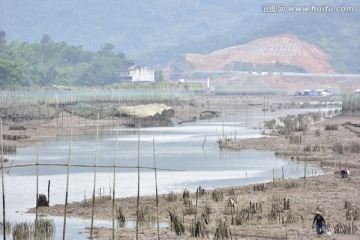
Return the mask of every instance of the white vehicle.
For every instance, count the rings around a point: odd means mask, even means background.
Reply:
[[[317,95],[322,96],[328,96],[332,94],[329,90],[319,89],[320,90],[316,90]]]

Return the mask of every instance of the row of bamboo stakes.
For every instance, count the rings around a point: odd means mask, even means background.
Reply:
[[[140,124],[138,127],[138,151],[137,166],[125,166],[117,165],[118,152],[118,130],[116,136],[116,140],[114,164],[113,166],[103,165],[98,165],[97,161],[98,147],[99,116],[99,114],[96,123],[96,146],[95,161],[94,165],[71,164],[72,131],[72,118],[73,114],[71,114],[71,119],[70,140],[69,145],[68,160],[67,164],[48,164],[39,162],[39,134],[37,131],[37,142],[36,149],[37,147],[36,164],[22,164],[5,167],[3,161],[3,138],[1,138],[1,147],[2,179],[3,212],[3,222],[5,223],[6,215],[4,174],[4,168],[11,168],[36,166],[36,204],[39,196],[38,189],[38,166],[62,166],[67,167],[67,173],[66,190],[64,212],[64,219],[62,239],[65,239],[67,214],[68,193],[70,177],[69,178],[70,167],[90,167],[94,168],[94,182],[92,198],[92,212],[90,234],[90,239],[94,238],[93,237],[94,213],[95,203],[96,175],[97,168],[113,168],[114,179],[113,182],[113,190],[112,195],[113,199],[112,208],[113,212],[112,235],[112,239],[115,239],[115,187],[116,189],[115,182],[116,168],[138,168],[138,182],[136,224],[136,239],[138,239],[139,222],[140,188],[140,169],[153,169],[155,173],[156,199],[156,206],[158,209],[157,175],[156,170],[176,171],[172,169],[162,169],[156,167],[155,150],[155,140],[153,140],[154,164],[154,168],[146,167],[142,167],[140,163]],[[224,104],[234,104],[239,103],[236,98],[228,100],[224,95],[224,99],[218,100],[218,108]],[[200,100],[204,106],[209,107],[210,100],[214,105],[214,99],[208,97],[204,98],[204,95]],[[176,106],[175,102],[177,101],[184,102],[187,97],[182,96],[182,98],[177,96],[172,99],[172,104]],[[6,224],[3,225],[3,239],[6,240]],[[159,217],[157,214],[157,223],[158,239],[160,239],[159,232]],[[1,137],[3,134],[3,127],[2,118],[0,118],[1,132]],[[35,221],[38,221],[38,214],[37,203],[36,205],[36,214]],[[239,101],[246,102],[246,98]],[[37,233],[35,227],[35,238]],[[204,143],[205,145],[206,138],[205,137]]]
[[[194,93],[180,88],[168,89],[152,89],[124,90],[120,89],[118,90],[101,90],[97,91],[83,90],[59,91],[59,90],[18,91],[14,90],[0,90],[0,108],[31,106],[48,105],[56,106],[61,105],[74,104],[79,102],[84,103],[100,102],[105,103],[111,102],[126,103],[132,103],[141,104],[145,102],[152,102],[156,103],[161,102],[184,102],[189,101],[194,98]]]
[[[8,166],[4,166],[3,147],[3,138],[1,138],[1,156],[2,170],[1,174],[2,176],[3,224],[3,239],[6,240],[6,207],[5,194],[4,171],[5,168],[12,168],[36,166],[36,200],[35,221],[35,225],[38,221],[39,214],[38,213],[39,183],[39,166],[60,166],[67,167],[66,190],[65,197],[63,226],[62,239],[66,240],[66,227],[68,198],[70,177],[70,167],[90,167],[94,168],[94,176],[92,198],[92,208],[91,219],[90,234],[89,238],[93,239],[94,218],[95,208],[95,200],[96,180],[97,168],[113,168],[113,180],[112,203],[112,239],[116,239],[115,232],[115,200],[116,196],[115,194],[116,184],[115,186],[116,172],[116,168],[137,168],[138,170],[137,200],[136,213],[136,239],[139,239],[139,218],[140,196],[140,169],[153,169],[155,174],[156,207],[157,211],[156,219],[157,223],[157,231],[158,239],[160,239],[158,206],[159,202],[157,183],[157,170],[174,171],[178,171],[171,169],[157,168],[156,164],[155,149],[155,139],[153,139],[153,155],[154,167],[142,167],[140,160],[140,123],[138,127],[137,135],[138,139],[138,147],[137,166],[125,166],[117,165],[118,153],[118,144],[119,132],[117,129],[116,136],[115,156],[114,159],[113,166],[105,165],[98,165],[97,161],[98,157],[99,115],[98,116],[96,127],[96,137],[95,160],[94,165],[75,164],[71,164],[72,136],[73,129],[72,128],[72,114],[71,117],[71,121],[70,138],[68,154],[67,164],[54,163],[48,164],[39,162],[39,133],[37,130],[36,161],[34,164],[21,164]],[[3,125],[2,118],[0,118],[0,134],[2,137],[3,131]],[[34,236],[37,240],[37,229],[35,226],[34,231]]]

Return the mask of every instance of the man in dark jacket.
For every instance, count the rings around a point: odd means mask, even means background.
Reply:
[[[315,215],[312,225],[314,228],[314,224],[316,221],[316,228],[317,234],[323,234],[325,231],[325,220],[324,218],[318,210],[316,213],[315,211]]]

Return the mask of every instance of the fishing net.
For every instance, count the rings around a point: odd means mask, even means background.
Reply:
[[[48,121],[58,116],[62,110],[53,107],[47,106],[14,106],[16,107],[12,107],[4,108],[0,109],[0,113],[4,123],[20,123],[32,121],[40,122]]]
[[[112,116],[114,113],[115,109],[114,105],[110,104],[104,104],[94,105],[83,103],[79,103],[72,105],[68,105],[64,107],[64,110],[69,113],[78,116],[89,119],[97,119],[99,115],[99,119],[101,119]]]
[[[174,114],[175,112],[171,107],[167,106],[164,104],[145,104],[147,105],[126,106],[120,106],[115,109],[120,113],[120,114],[135,118],[149,118],[149,117],[161,119],[167,119],[171,118]]]

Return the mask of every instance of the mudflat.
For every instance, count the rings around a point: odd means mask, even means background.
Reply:
[[[337,116],[310,124],[308,130],[304,132],[295,132],[294,136],[301,136],[301,143],[290,143],[290,139],[283,135],[271,134],[258,139],[241,140],[237,139],[229,139],[221,144],[224,151],[239,151],[246,149],[268,150],[286,156],[294,161],[302,161],[307,164],[322,166],[327,174],[315,177],[303,177],[299,179],[276,179],[268,183],[217,189],[200,189],[199,194],[194,192],[184,193],[169,193],[158,197],[158,208],[156,202],[156,196],[140,196],[139,201],[139,214],[147,224],[139,224],[138,231],[134,228],[119,227],[116,219],[114,235],[116,239],[137,239],[157,239],[194,239],[196,234],[198,239],[314,239],[320,238],[341,239],[360,239],[359,209],[360,205],[360,168],[360,156],[358,151],[360,135],[359,128],[349,123],[358,123],[358,116],[349,116],[337,115]],[[137,197],[115,199],[115,217],[122,217],[129,221],[136,221]],[[67,207],[67,216],[91,219],[92,208],[91,199],[86,201],[70,203]],[[96,198],[94,218],[98,219],[111,220],[113,216],[111,196]],[[319,237],[312,226],[315,211],[320,211],[324,217],[329,230]],[[64,216],[64,205],[49,206],[39,208],[39,214],[50,216]],[[112,228],[96,228],[94,231],[95,239],[112,239]],[[339,171],[345,168],[351,171],[348,178],[341,177]],[[156,225],[157,215],[161,225],[158,233]],[[336,130],[326,130],[330,126],[337,126]],[[171,224],[173,219],[176,226]],[[29,211],[34,212],[35,208]]]

